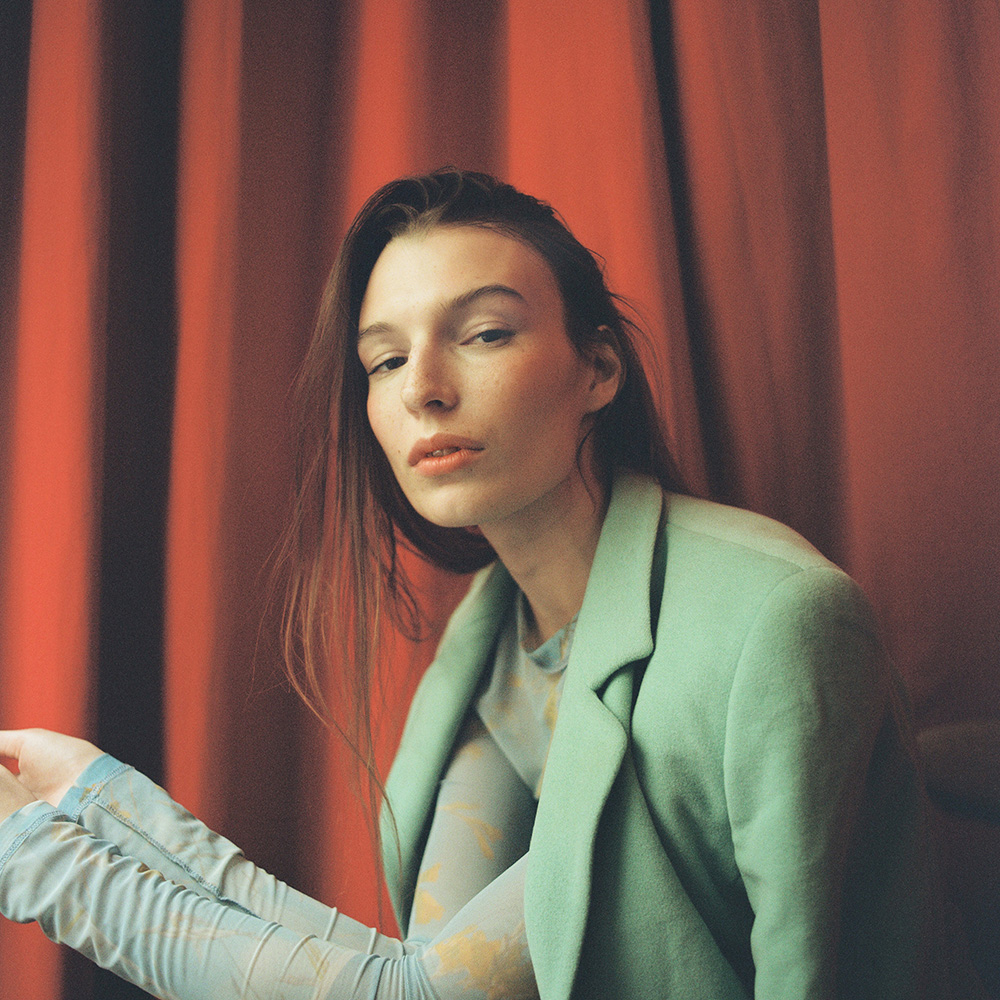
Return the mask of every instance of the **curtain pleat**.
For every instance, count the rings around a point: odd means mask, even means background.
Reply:
[[[8,479],[5,491],[3,564],[0,568],[0,709],[5,727],[35,725],[84,733],[92,732],[93,687],[91,683],[101,428],[97,420],[103,391],[103,328],[106,249],[106,162],[101,149],[98,99],[101,91],[100,41],[94,4],[82,3],[68,8],[55,1],[33,3],[27,82],[19,254],[14,307],[3,310],[10,394],[5,431]],[[59,995],[61,972],[56,951],[34,927],[22,928],[0,923],[3,989],[13,995],[42,999]]]
[[[834,559],[843,557],[841,437],[836,307],[818,18],[812,5],[758,3],[735,8],[720,1],[677,7],[659,53],[665,101],[676,102],[665,117],[675,128],[676,169],[683,179],[681,211],[685,215],[684,276],[690,295],[688,319],[697,365],[701,414],[714,450],[709,460],[715,494],[725,501],[763,511],[796,527]]]
[[[1000,712],[1000,540],[1000,335],[1000,16],[995,2],[758,3],[530,0],[296,0],[292,5],[209,0],[125,4],[109,0],[17,0],[0,8],[0,602],[0,726],[40,725],[84,734],[164,779],[175,796],[271,871],[363,920],[394,930],[350,776],[352,755],[295,700],[280,676],[280,598],[268,579],[291,480],[290,391],[335,249],[355,212],[381,182],[449,163],[491,171],[552,202],[584,243],[603,254],[609,277],[648,333],[642,347],[681,468],[694,490],[783,519],[852,572],[869,592],[923,723]],[[410,695],[465,582],[412,562],[430,624],[422,643],[393,637],[393,665],[376,692],[377,758],[388,767]],[[24,999],[135,996],[65,960],[33,927],[0,924],[0,992]]]
[[[184,27],[180,103],[177,226],[177,303],[178,338],[168,513],[165,649],[168,668],[165,679],[166,776],[172,792],[194,812],[211,817],[211,794],[207,783],[214,767],[213,680],[220,675],[211,667],[227,655],[219,631],[220,604],[229,600],[222,554],[223,497],[230,432],[230,401],[233,377],[234,303],[240,158],[242,5],[238,0],[187,5]]]

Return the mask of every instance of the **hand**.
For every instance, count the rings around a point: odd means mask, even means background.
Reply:
[[[35,796],[30,793],[8,769],[0,765],[0,823],[22,806],[36,800]]]
[[[43,799],[56,807],[86,767],[102,753],[97,747],[83,740],[42,729],[0,731],[0,756],[17,760],[20,774],[15,778],[7,772],[32,798]]]

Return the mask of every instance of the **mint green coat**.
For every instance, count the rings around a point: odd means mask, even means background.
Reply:
[[[751,513],[662,492],[653,481],[627,474],[616,481],[581,609],[531,841],[525,889],[525,917],[529,948],[542,1000],[594,998],[903,998],[951,996],[942,978],[944,950],[933,919],[936,901],[926,849],[923,801],[897,680],[885,663],[867,602],[851,580],[790,529]],[[418,688],[388,784],[400,844],[385,825],[385,865],[394,907],[404,933],[438,783],[489,660],[498,627],[509,612],[515,587],[502,565],[481,572],[450,622],[433,663]]]

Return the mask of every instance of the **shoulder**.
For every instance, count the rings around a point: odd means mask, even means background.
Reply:
[[[678,590],[691,600],[723,605],[736,615],[740,609],[764,611],[768,605],[780,605],[786,614],[793,605],[804,611],[838,607],[842,613],[849,607],[870,625],[870,613],[863,594],[851,578],[793,529],[759,514],[692,497],[666,493],[660,539],[664,552],[665,585],[678,597]]]
[[[664,624],[676,639],[678,630],[692,640],[740,642],[759,615],[776,606],[809,617],[813,611],[843,615],[845,608],[870,627],[871,617],[864,596],[849,577],[793,529],[765,516],[698,498],[663,492],[651,478],[625,473],[616,479],[580,619],[591,613],[605,624],[613,618],[619,631],[631,623],[638,635],[636,595],[649,592],[654,621],[648,622],[659,646]]]
[[[832,563],[804,538],[786,525],[760,514],[698,498],[668,493],[665,497],[665,529],[679,541],[684,538],[708,551],[725,552],[729,557],[788,564],[788,569],[799,568],[832,567]]]
[[[652,579],[654,648],[643,683],[645,702],[639,708],[642,732],[651,731],[650,747],[686,746],[696,760],[711,746],[727,756],[742,746],[748,766],[761,759],[779,730],[795,740],[814,739],[816,747],[828,745],[823,726],[838,734],[846,727],[871,735],[891,695],[890,673],[871,608],[859,585],[794,530],[761,515],[693,498],[666,494],[659,538],[661,556]],[[656,584],[662,585],[662,598],[657,601]]]
[[[805,677],[817,670],[832,671],[831,659],[848,661],[872,680],[873,661],[880,658],[877,626],[869,603],[857,583],[794,530],[762,515],[699,499],[667,493],[658,535],[658,554],[651,577],[655,653],[652,666],[676,678],[689,674],[701,685],[718,684],[720,692],[729,690],[740,672],[762,670],[774,685],[784,670]]]
[[[704,499],[665,491],[651,478],[633,473],[621,473],[616,477],[603,527],[599,557],[602,549],[646,551],[657,534],[680,549],[695,551],[707,558],[714,555],[720,558],[785,564],[788,569],[827,566],[834,566],[812,544],[791,528],[763,515]]]

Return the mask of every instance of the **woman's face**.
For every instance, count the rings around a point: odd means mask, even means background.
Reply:
[[[358,352],[369,379],[367,410],[370,424],[407,499],[422,516],[443,527],[487,526],[518,518],[556,514],[572,492],[583,486],[577,455],[592,413],[613,399],[618,380],[600,375],[593,363],[577,354],[566,333],[561,296],[549,266],[536,251],[515,239],[477,226],[438,227],[393,239],[379,257],[369,279],[360,314]]]

